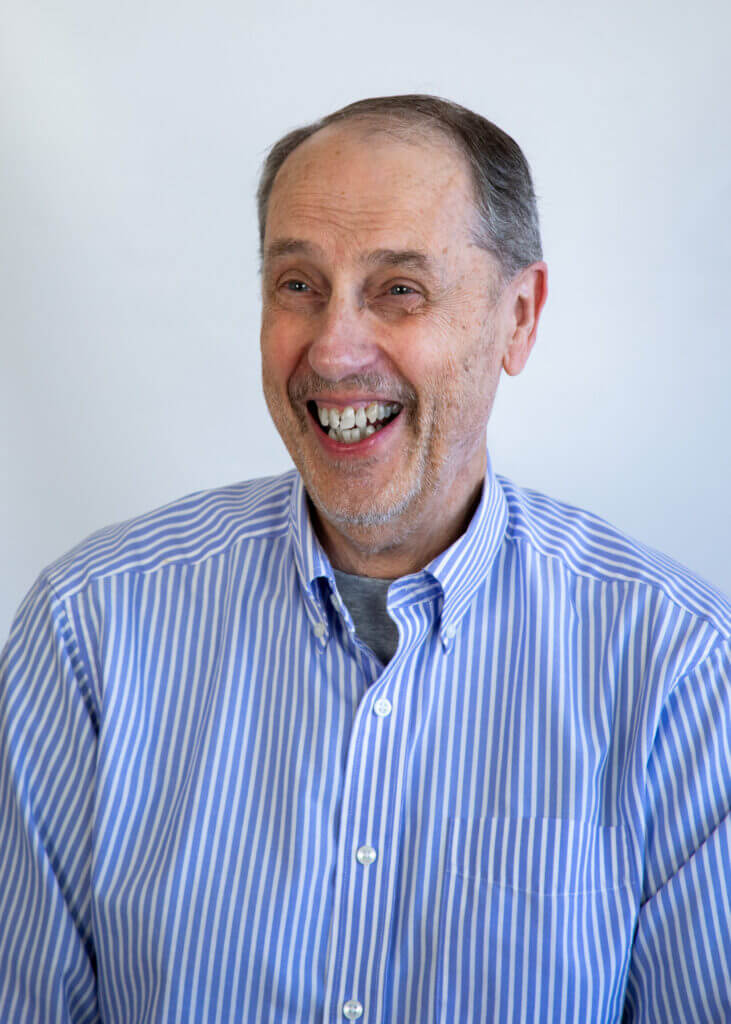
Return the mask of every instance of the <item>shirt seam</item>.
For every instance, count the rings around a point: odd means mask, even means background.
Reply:
[[[717,652],[724,647],[728,647],[731,642],[731,638],[725,637],[720,637],[700,660],[692,666],[688,668],[677,677],[668,691],[663,702],[663,706],[676,690],[687,678],[703,669],[710,660],[715,657]]]
[[[606,583],[627,583],[641,586],[661,595],[671,604],[697,621],[705,623],[723,640],[727,641],[731,640],[731,629],[726,630],[718,620],[711,618],[708,614],[694,610],[681,602],[658,583],[641,577],[625,576],[618,573],[611,575],[602,572],[576,568],[569,563],[563,556],[546,551],[535,543],[535,541],[521,533],[514,533],[509,526],[506,530],[506,539],[516,544],[521,543],[528,547],[542,557],[559,563],[574,576]]]
[[[248,541],[266,540],[270,538],[276,540],[288,534],[288,523],[281,529],[268,528],[260,533],[248,533],[227,542],[223,547],[196,557],[172,556],[149,567],[131,566],[97,572],[90,572],[79,583],[68,589],[58,589],[51,579],[52,569],[46,570],[45,578],[59,601],[63,602],[74,597],[91,584],[126,575],[150,575],[177,565],[195,566],[234,550],[237,546]]]
[[[711,840],[729,818],[731,812],[727,812],[718,821],[712,830],[704,837],[702,842],[696,847],[691,852],[675,869],[653,892],[640,902],[640,911],[642,909],[664,891],[667,887],[683,870],[703,849]]]
[[[66,603],[66,599],[59,594],[52,581],[46,576],[40,577],[48,590],[52,605],[63,620],[59,632],[59,636],[64,648],[79,696],[87,708],[95,733],[98,733],[99,725],[101,718],[101,710],[98,699],[83,663],[79,641],[71,622]]]
[[[645,796],[647,789],[647,773],[650,761],[653,755],[662,716],[670,698],[685,680],[702,670],[721,648],[729,644],[728,638],[719,638],[701,660],[676,677],[666,694],[660,708],[645,767]],[[728,816],[728,811],[717,823],[715,827],[703,839],[700,845],[694,848],[690,853],[658,887],[654,892],[641,902],[641,906],[648,902],[670,882],[705,844]],[[646,830],[643,844],[642,875],[644,880],[646,861]]]

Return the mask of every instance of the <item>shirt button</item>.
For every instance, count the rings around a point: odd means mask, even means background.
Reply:
[[[324,636],[326,631],[326,627],[323,622],[319,621],[314,626],[314,634],[318,639],[322,639]]]
[[[377,857],[377,852],[371,845],[363,845],[357,850],[356,857],[358,861],[361,865],[367,866],[373,863]]]
[[[456,633],[456,627],[452,622],[444,629],[444,634],[447,639],[453,639]]]
[[[392,703],[386,698],[379,698],[374,704],[373,709],[375,714],[379,717],[387,717],[392,712]]]
[[[343,1013],[346,1019],[351,1020],[355,1020],[361,1017],[363,1013],[363,1006],[358,1000],[350,1000],[343,1005]]]

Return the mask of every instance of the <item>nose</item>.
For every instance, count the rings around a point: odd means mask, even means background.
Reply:
[[[315,329],[316,333],[309,347],[308,358],[310,366],[322,378],[335,382],[373,368],[379,357],[379,349],[373,330],[373,325],[369,325],[367,310],[354,302],[345,298],[337,299],[333,296]]]

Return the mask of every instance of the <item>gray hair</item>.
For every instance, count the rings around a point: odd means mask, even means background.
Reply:
[[[321,129],[339,122],[358,119],[369,122],[380,131],[418,129],[439,132],[454,144],[467,160],[473,180],[477,218],[475,242],[496,257],[507,280],[522,268],[542,258],[542,251],[536,201],[529,165],[521,149],[513,139],[490,121],[464,107],[439,97],[415,94],[373,98],[354,102],[311,124],[291,131],[272,146],[262,167],[257,194],[260,246],[263,247],[269,199],[276,175],[287,158],[297,147]]]

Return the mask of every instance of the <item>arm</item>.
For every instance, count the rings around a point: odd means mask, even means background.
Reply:
[[[727,641],[716,646],[703,663],[680,680],[666,700],[648,765],[646,854],[642,898],[627,985],[624,1022],[672,1021],[676,1024],[708,1024],[731,1020],[731,722],[731,656]]]
[[[42,578],[29,594],[18,613],[7,645],[0,658],[0,961],[0,1020],[25,1024],[89,1024],[99,1020],[90,906],[90,870],[97,718],[66,611]]]

